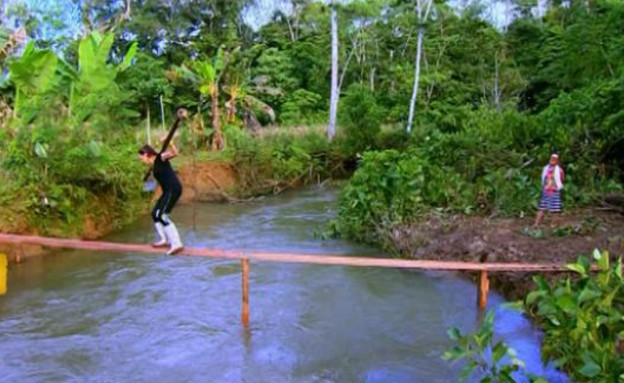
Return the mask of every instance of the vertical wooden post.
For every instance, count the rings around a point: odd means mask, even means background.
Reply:
[[[8,265],[8,260],[6,255],[2,253],[0,253],[0,295],[4,295],[7,291]]]
[[[23,254],[24,254],[23,245],[19,244],[21,245],[16,246],[13,251],[13,259],[14,263],[18,264],[22,262]]]
[[[249,327],[249,262],[248,258],[241,259],[242,277],[242,323],[244,327]]]
[[[478,292],[478,306],[480,310],[485,310],[487,303],[487,297],[489,290],[489,281],[487,273],[487,269],[479,271]]]

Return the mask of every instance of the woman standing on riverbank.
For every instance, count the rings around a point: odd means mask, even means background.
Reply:
[[[564,173],[559,164],[559,155],[556,153],[552,153],[548,164],[544,168],[541,175],[541,198],[538,206],[538,210],[535,221],[534,226],[538,226],[542,219],[545,211],[549,211],[551,213],[560,213],[562,209],[561,191],[563,188]]]

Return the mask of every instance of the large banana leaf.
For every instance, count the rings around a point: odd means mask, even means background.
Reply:
[[[132,61],[136,55],[138,47],[138,46],[137,42],[133,42],[130,47],[126,53],[122,62],[117,66],[117,70],[121,72],[121,71],[125,71],[132,63]]]
[[[225,67],[227,63],[225,59],[225,53],[223,49],[219,48],[213,60],[212,68],[213,67],[215,71],[215,73],[221,73],[222,71]]]
[[[216,72],[214,67],[210,63],[202,61],[193,61],[188,66],[184,65],[180,66],[174,66],[173,71],[177,77],[192,84],[202,95],[207,96],[216,85],[215,81],[216,79]]]
[[[95,31],[80,42],[79,49],[79,66],[78,70],[79,82],[79,88],[85,91],[95,92],[104,90],[110,87],[116,87],[116,78],[118,73],[128,68],[136,54],[137,50],[137,44],[133,43],[126,53],[122,62],[115,66],[108,62],[114,39],[114,33],[107,33],[103,35]]]
[[[216,68],[209,63],[200,61],[197,61],[192,63],[193,70],[197,75],[201,84],[206,84],[213,83],[216,79]]]
[[[59,59],[58,72],[61,76],[63,78],[66,80],[71,81],[78,81],[79,79],[79,74],[77,70],[69,63],[63,59],[61,59],[63,58]]]
[[[54,53],[48,50],[39,50],[35,48],[34,43],[30,42],[26,47],[21,57],[17,60],[10,63],[9,68],[10,81],[14,83],[19,90],[25,94],[38,93],[44,92],[52,88],[55,84],[57,80],[55,73],[58,66],[58,58]]]
[[[228,54],[220,47],[215,56],[210,60],[195,60],[181,66],[174,66],[172,69],[172,80],[184,80],[192,84],[195,89],[200,92],[201,95],[206,96],[210,95],[215,88],[219,86],[218,84],[221,76],[225,70],[228,64],[228,56],[238,51],[238,48]]]
[[[109,62],[109,58],[114,40],[114,34],[109,32],[104,34],[95,31],[81,41],[78,50],[78,66],[77,70],[62,62],[60,74],[71,82],[70,109],[78,120],[85,120],[98,109],[105,109],[109,106],[121,104],[124,100],[116,80],[118,73],[128,68],[131,64],[137,52],[137,44],[132,44],[126,53],[122,62],[117,65]]]
[[[103,35],[96,31],[94,31],[80,42],[79,49],[79,70],[82,74],[89,75],[95,74],[102,69],[106,67],[109,56],[114,40],[114,35],[110,33]]]

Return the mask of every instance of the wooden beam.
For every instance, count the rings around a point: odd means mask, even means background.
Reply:
[[[478,307],[481,311],[485,310],[487,304],[487,300],[489,289],[489,281],[487,271],[483,270],[479,272],[478,283]]]
[[[246,258],[241,259],[242,279],[242,322],[244,327],[247,328],[249,325],[249,260],[250,259]]]
[[[491,263],[421,260],[398,259],[350,256],[336,256],[329,254],[324,255],[268,252],[252,252],[241,250],[229,250],[198,248],[185,248],[185,249],[176,255],[198,256],[218,258],[241,259],[246,257],[250,260],[293,263],[366,267],[406,268],[412,269],[458,271],[479,271],[486,270],[490,272],[503,271],[530,272],[556,272],[571,271],[563,265],[555,263],[535,264],[511,263]],[[9,234],[0,234],[0,243],[15,244],[31,244],[46,247],[111,252],[157,254],[163,254],[163,250],[151,247],[151,245],[107,242],[103,241],[91,241],[75,239],[66,239]]]
[[[4,295],[7,291],[7,272],[8,262],[6,254],[0,253],[0,295]]]

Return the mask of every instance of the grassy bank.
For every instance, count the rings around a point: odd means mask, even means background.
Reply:
[[[74,129],[61,127],[49,140],[32,145],[30,140],[19,134],[8,137],[10,150],[0,154],[4,182],[0,187],[0,206],[7,217],[0,224],[0,231],[69,237],[96,237],[121,226],[147,212],[151,203],[151,194],[142,193],[142,177],[146,167],[137,160],[136,149],[143,143],[130,135],[125,135],[125,139],[73,141],[74,149],[66,150],[66,143],[57,141],[55,137],[74,134]],[[227,145],[225,151],[209,151],[206,145],[198,145],[196,137],[183,130],[178,142],[182,155],[174,160],[174,168],[179,171],[196,163],[215,161],[228,163],[236,170],[238,187],[227,191],[236,199],[279,193],[286,189],[345,175],[348,171],[343,167],[347,158],[339,141],[330,144],[320,128],[302,128],[291,130],[275,128],[255,137],[234,125],[225,130]]]

